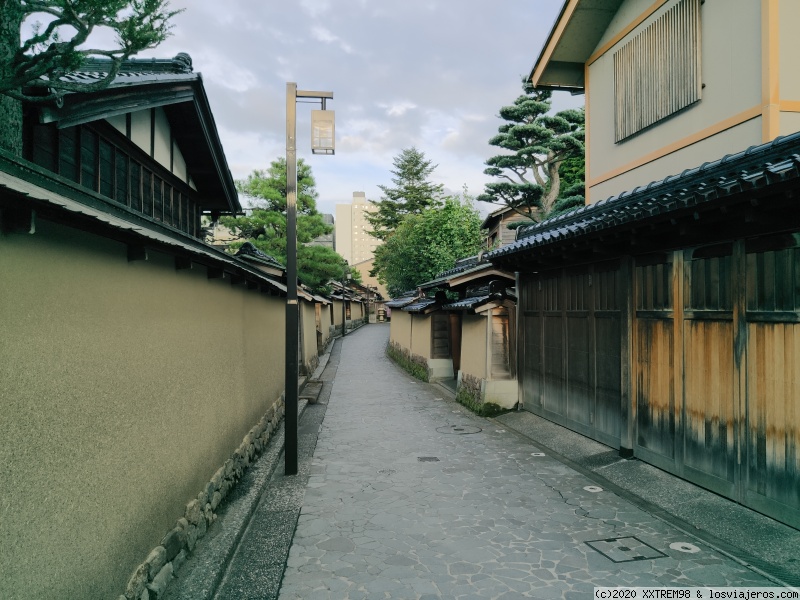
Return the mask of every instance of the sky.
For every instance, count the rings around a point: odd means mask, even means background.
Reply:
[[[138,56],[168,58],[185,51],[192,57],[194,70],[201,73],[233,178],[241,180],[254,170],[266,168],[272,160],[285,155],[286,82],[296,82],[299,90],[332,91],[335,97],[326,107],[336,113],[336,156],[315,156],[310,151],[310,114],[318,105],[297,103],[298,156],[309,162],[317,182],[319,212],[334,213],[336,203],[350,203],[354,191],[364,191],[369,200],[380,200],[379,184],[391,186],[393,160],[403,149],[415,146],[437,167],[430,179],[456,194],[466,186],[471,195],[479,195],[490,178],[483,174],[484,162],[498,151],[487,143],[503,122],[496,114],[521,94],[521,78],[529,73],[563,4],[558,0],[404,0],[393,2],[378,0],[171,0],[170,7],[185,10],[173,19],[172,36],[157,48]],[[553,97],[555,110],[582,106],[584,97],[558,93]],[[494,208],[480,202],[478,207],[484,215]]]

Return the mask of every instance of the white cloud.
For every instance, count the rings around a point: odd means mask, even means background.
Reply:
[[[339,37],[335,35],[326,28],[319,25],[316,25],[311,28],[312,36],[317,40],[326,43],[338,45],[342,51],[348,54],[353,54],[354,51],[351,45],[346,42]]]
[[[418,107],[415,103],[407,101],[401,101],[396,103],[388,104],[382,103],[377,105],[381,108],[385,110],[387,115],[391,117],[399,117],[405,115],[410,110],[416,109]]]

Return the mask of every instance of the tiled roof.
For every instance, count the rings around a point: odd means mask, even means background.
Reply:
[[[180,53],[171,59],[128,59],[121,64],[119,73],[111,83],[109,87],[114,87],[160,81],[183,81],[200,79],[200,74],[193,72],[191,57],[185,53]],[[79,83],[91,83],[103,79],[110,69],[111,61],[102,59],[90,59],[83,62],[80,70],[61,77],[63,81]]]
[[[437,299],[429,299],[423,298],[414,302],[403,307],[402,310],[406,312],[421,312],[426,309],[431,307],[437,303]]]
[[[466,310],[475,308],[485,303],[490,300],[491,296],[487,294],[480,296],[468,297],[452,303],[443,306],[443,309],[448,310]]]
[[[236,253],[235,256],[263,264],[277,269],[284,270],[284,266],[279,263],[275,258],[261,251],[250,242],[247,242],[242,245]]]
[[[534,248],[561,242],[588,234],[653,217],[669,218],[670,213],[744,192],[762,189],[774,183],[800,178],[800,133],[795,133],[720,159],[649,184],[536,224],[520,228],[515,242],[488,253],[488,259],[493,261],[509,255],[527,252]]]
[[[418,296],[416,292],[407,292],[401,296],[390,300],[385,303],[385,306],[391,308],[402,308],[411,304],[417,300]]]

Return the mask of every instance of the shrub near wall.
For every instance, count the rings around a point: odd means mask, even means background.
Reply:
[[[429,371],[427,361],[425,358],[418,355],[414,355],[408,350],[399,345],[397,342],[390,341],[387,346],[386,355],[402,368],[416,378],[426,382],[429,382]]]
[[[457,402],[458,402],[480,416],[488,417],[492,417],[509,411],[505,409],[497,404],[489,402],[484,402],[482,398],[482,382],[480,379],[462,372],[460,382],[456,397]]]

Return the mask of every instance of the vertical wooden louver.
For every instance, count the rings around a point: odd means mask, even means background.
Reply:
[[[615,141],[619,142],[701,99],[701,83],[700,20],[701,0],[681,0],[637,34],[614,54],[615,102]]]

